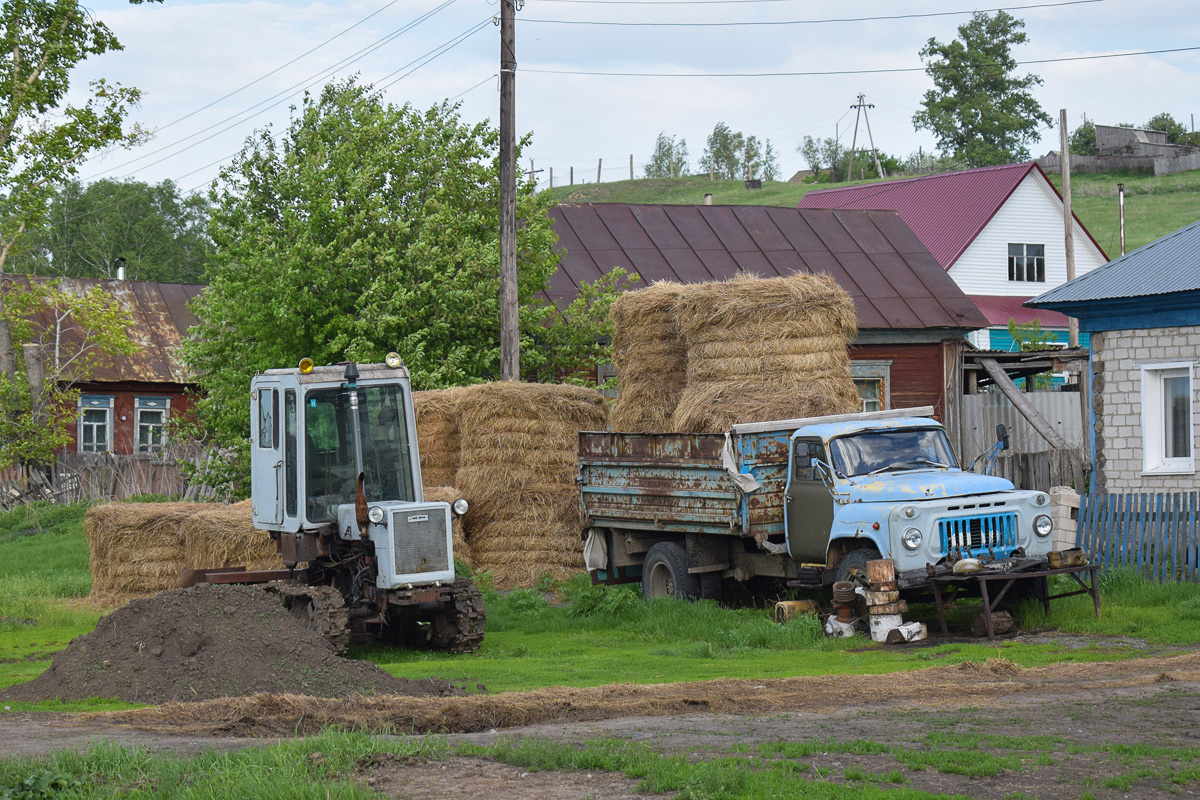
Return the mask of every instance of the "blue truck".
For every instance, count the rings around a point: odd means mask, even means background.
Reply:
[[[582,432],[579,441],[579,482],[586,564],[594,582],[609,584],[641,581],[645,597],[718,597],[723,580],[747,581],[761,577],[787,580],[793,585],[815,587],[854,577],[870,559],[891,558],[901,590],[925,588],[930,573],[962,558],[1010,559],[1015,569],[1045,561],[1051,546],[1050,498],[1045,492],[1016,490],[1008,480],[961,469],[944,430],[927,408],[736,425],[724,434],[686,434]]]

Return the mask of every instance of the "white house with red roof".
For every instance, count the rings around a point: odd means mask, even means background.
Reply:
[[[1068,318],[1054,310],[1025,308],[1023,302],[1067,282],[1062,197],[1035,162],[1028,162],[839,188],[809,191],[798,205],[802,209],[895,210],[987,319],[990,327],[969,335],[971,342],[984,349],[1016,349],[1007,328],[1010,319],[1022,324],[1036,320],[1062,343],[1067,341]],[[1105,264],[1109,258],[1076,216],[1074,223],[1075,272],[1078,277]],[[1081,344],[1087,345],[1087,336],[1081,336]]]

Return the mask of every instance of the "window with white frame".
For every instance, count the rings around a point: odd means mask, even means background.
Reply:
[[[1008,269],[1010,281],[1035,282],[1045,282],[1045,244],[1009,243],[1008,248]]]
[[[891,409],[890,392],[890,360],[852,360],[851,365],[851,374],[858,395],[860,411],[875,411]]]
[[[166,442],[166,426],[170,405],[169,397],[135,397],[135,430],[137,438],[137,454],[155,454],[161,452]]]
[[[1195,472],[1193,436],[1193,364],[1189,362],[1178,362],[1142,366],[1142,407],[1144,471],[1149,473],[1190,474]]]
[[[110,396],[82,395],[79,401],[79,417],[77,434],[78,450],[82,453],[103,453],[112,451],[112,427],[114,398]]]

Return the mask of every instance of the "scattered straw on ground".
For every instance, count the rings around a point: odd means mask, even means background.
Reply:
[[[610,416],[610,422],[614,430],[632,432],[669,432],[671,418],[685,384],[687,355],[675,321],[674,307],[684,287],[677,283],[657,282],[644,289],[623,293],[612,304],[609,314],[614,329],[613,356],[618,375],[619,391]]]
[[[260,694],[251,697],[194,703],[173,703],[159,707],[86,716],[111,724],[123,724],[147,730],[241,735],[312,734],[330,725],[373,731],[461,733],[560,722],[589,721],[635,716],[663,716],[704,712],[750,714],[790,711],[825,712],[847,707],[895,704],[947,707],[992,703],[1017,695],[1044,695],[1150,685],[1164,680],[1200,681],[1200,652],[1185,655],[1110,662],[1057,664],[1034,668],[1006,667],[997,676],[994,669],[966,675],[962,665],[935,667],[907,672],[901,681],[886,675],[830,675],[781,679],[727,680],[649,685],[620,684],[588,688],[548,688],[531,691],[441,698],[361,697],[332,701],[294,695]]]

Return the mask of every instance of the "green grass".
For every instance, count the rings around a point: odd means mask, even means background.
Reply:
[[[1120,255],[1117,182],[1125,183],[1126,243],[1130,251],[1200,219],[1200,170],[1171,175],[1153,176],[1122,172],[1072,175],[1072,209],[1111,259]],[[710,180],[706,177],[692,176],[674,179],[648,179],[559,187],[548,191],[556,203],[604,203],[703,204],[705,193],[711,193],[716,205],[758,205],[795,206],[808,191],[834,187],[860,185],[862,181],[833,184],[806,184],[764,181],[762,190],[746,190],[742,181]],[[1050,174],[1051,181],[1061,189],[1060,175]]]

